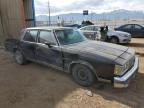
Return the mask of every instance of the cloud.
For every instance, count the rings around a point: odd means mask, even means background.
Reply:
[[[48,12],[48,1],[46,1],[46,0],[42,2],[38,0],[35,1],[35,6],[36,14],[48,14],[49,10]],[[56,13],[61,11],[60,10],[59,8],[54,6],[50,6],[50,9],[52,13]]]
[[[81,10],[90,9],[94,7],[96,8],[96,7],[104,5],[104,0],[86,0],[82,1],[78,1],[74,2],[73,3],[68,5],[69,6],[62,7],[65,9],[74,11],[72,10]]]
[[[144,5],[143,6],[144,2],[144,1],[140,0],[50,0],[50,5],[51,13],[54,14],[64,13],[75,12],[82,12],[84,10],[88,10],[99,13],[112,11],[118,9],[125,9],[130,10],[143,11]],[[35,0],[36,14],[48,14],[48,0]]]

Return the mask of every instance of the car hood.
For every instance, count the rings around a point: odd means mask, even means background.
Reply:
[[[101,57],[114,61],[130,48],[123,46],[109,43],[97,41],[86,40],[88,41],[78,43],[76,44],[69,45],[65,47],[65,50],[72,53],[79,53],[80,55],[91,56],[89,57],[94,57],[98,56]]]
[[[111,34],[115,34],[126,35],[131,35],[129,33],[121,31],[110,31],[107,33]]]

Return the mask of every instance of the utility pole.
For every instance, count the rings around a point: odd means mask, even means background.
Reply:
[[[48,1],[48,7],[49,19],[49,27],[51,24],[50,13],[50,5],[49,0]]]
[[[91,22],[92,22],[92,18],[93,16],[92,13],[93,15],[92,11],[91,9]]]

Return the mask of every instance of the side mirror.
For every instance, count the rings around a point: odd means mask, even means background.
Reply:
[[[55,43],[51,42],[45,42],[44,44],[48,46],[50,49],[53,45],[57,45]]]

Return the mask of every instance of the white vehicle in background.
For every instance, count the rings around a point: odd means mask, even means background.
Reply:
[[[116,31],[110,28],[108,28],[107,37],[107,41],[113,43],[117,43],[115,44],[120,43],[129,43],[131,40],[131,34],[127,33],[128,32]],[[84,33],[84,34],[86,37],[91,39],[96,38],[96,40],[100,38],[100,34],[99,36],[100,30],[100,26],[94,25],[88,25],[90,26],[86,26],[79,29]]]

